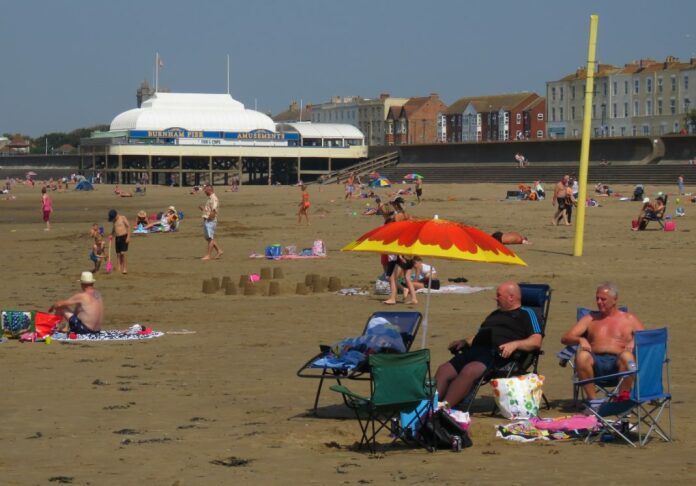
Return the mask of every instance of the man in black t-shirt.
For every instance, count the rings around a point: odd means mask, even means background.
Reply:
[[[450,351],[461,352],[438,368],[435,376],[438,393],[444,407],[448,408],[456,405],[466,397],[487,368],[495,363],[501,365],[508,361],[515,351],[532,351],[540,349],[543,337],[539,321],[535,313],[521,307],[521,290],[515,282],[508,281],[499,285],[496,291],[496,299],[499,307],[485,319],[476,335],[462,340],[453,341],[449,346]]]

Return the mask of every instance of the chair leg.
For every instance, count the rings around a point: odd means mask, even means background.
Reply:
[[[317,410],[318,406],[319,398],[322,388],[324,381],[324,377],[322,374],[322,376],[319,383],[315,397],[315,399],[313,409],[313,415],[317,417]]]

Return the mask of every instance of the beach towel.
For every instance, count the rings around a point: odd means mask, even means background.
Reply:
[[[465,285],[445,285],[447,286],[442,286],[438,289],[432,289],[429,291],[433,294],[469,294],[476,293],[481,291],[494,289],[491,287],[477,287]],[[417,293],[427,293],[428,289],[426,288],[416,290]]]
[[[327,258],[327,255],[283,255],[276,257],[271,258],[276,261],[281,260],[291,260],[312,259],[316,259]],[[268,257],[263,254],[253,253],[249,255],[249,258],[254,259],[268,259]]]
[[[369,295],[369,292],[360,288],[343,288],[336,292],[336,294],[346,296],[353,296],[357,295],[360,296],[365,295]]]
[[[495,425],[496,433],[496,437],[516,442],[531,442],[541,440],[547,441],[556,440],[568,441],[571,440],[584,439],[588,433],[595,429],[597,422],[596,417],[592,416],[585,417],[581,419],[576,416],[571,417],[563,417],[555,419],[534,419],[517,421],[506,424],[501,424]],[[565,421],[566,426],[562,426]],[[555,426],[552,422],[556,422]]]
[[[147,328],[139,324],[136,324],[125,330],[103,330],[98,333],[85,334],[65,333],[55,333],[50,337],[55,341],[65,341],[69,342],[76,341],[126,341],[151,339],[160,337],[165,334],[160,331],[155,331],[150,328]]]

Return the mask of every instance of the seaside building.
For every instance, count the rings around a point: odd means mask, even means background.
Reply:
[[[392,97],[387,93],[383,93],[376,99],[368,99],[357,96],[333,97],[330,102],[312,105],[311,121],[315,123],[346,123],[354,126],[364,133],[368,145],[386,145],[386,126],[385,121],[391,107],[404,105],[409,99]]]
[[[425,97],[410,98],[404,105],[394,105],[389,109],[385,123],[385,141],[387,145],[416,144],[426,144],[439,143],[441,136],[439,122],[440,115],[447,107],[436,93]]]
[[[688,130],[686,114],[696,107],[696,58],[692,58],[688,63],[680,62],[677,58],[669,56],[662,63],[651,59],[644,59],[619,67],[607,64],[599,64],[595,75],[591,119],[591,134],[595,137],[646,136],[664,135],[670,133],[682,133]],[[584,67],[556,81],[547,82],[547,129],[549,138],[581,138],[584,113],[584,97],[587,73]]]
[[[113,119],[108,132],[94,132],[90,138],[81,140],[81,170],[86,174],[101,172],[107,182],[129,184],[145,178],[155,184],[197,185],[206,182],[227,184],[230,176],[237,175],[243,182],[288,184],[315,178],[322,174],[349,166],[368,156],[363,134],[356,128],[347,124],[314,124],[306,122],[276,124],[269,116],[249,109],[227,94],[166,93],[156,92],[138,107],[119,114]]]
[[[311,121],[312,105],[310,104],[305,106],[296,102],[298,101],[292,101],[287,110],[272,116],[273,122],[278,123],[307,122]]]
[[[461,98],[447,108],[444,114],[445,120],[441,135],[445,135],[445,140],[450,143],[465,142],[504,141],[534,139],[544,139],[546,131],[545,108],[545,99],[532,92],[521,92],[512,94]]]

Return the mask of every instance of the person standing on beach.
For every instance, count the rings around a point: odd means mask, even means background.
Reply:
[[[566,190],[570,178],[569,175],[564,175],[562,179],[554,186],[554,194],[552,199],[552,203],[554,206],[559,205],[553,217],[552,222],[554,226],[558,225],[561,219],[565,220],[566,198]],[[569,226],[569,223],[565,224]]]
[[[345,200],[350,199],[353,197],[355,179],[354,181],[354,173],[350,173],[350,174],[346,182],[345,189]]]
[[[47,189],[44,185],[41,190],[42,194],[42,204],[43,220],[46,224],[45,231],[50,231],[50,216],[53,210],[51,197],[47,194]]]
[[[415,191],[418,203],[422,202],[421,201],[422,193],[422,186],[423,182],[421,177],[416,177],[414,183],[415,181]]]
[[[202,212],[204,231],[204,237],[208,244],[206,254],[201,260],[210,260],[214,249],[216,253],[215,259],[222,257],[223,252],[215,240],[215,235],[219,205],[218,197],[214,193],[214,188],[209,184],[205,184],[204,191],[208,198],[205,204],[198,207]]]
[[[683,175],[679,175],[678,178],[678,190],[680,195],[684,195],[685,194],[684,187],[684,179]]]
[[[305,185],[301,183],[300,187],[302,194],[302,199],[299,205],[298,218],[298,224],[301,224],[302,216],[304,216],[308,225],[310,225],[309,220],[308,214],[308,210],[310,206],[309,195]]]
[[[115,248],[117,259],[118,271],[119,269],[123,275],[127,274],[127,253],[130,241],[131,233],[131,228],[128,219],[123,215],[119,215],[115,209],[110,209],[108,216],[108,221],[113,223],[112,234],[115,240]]]

